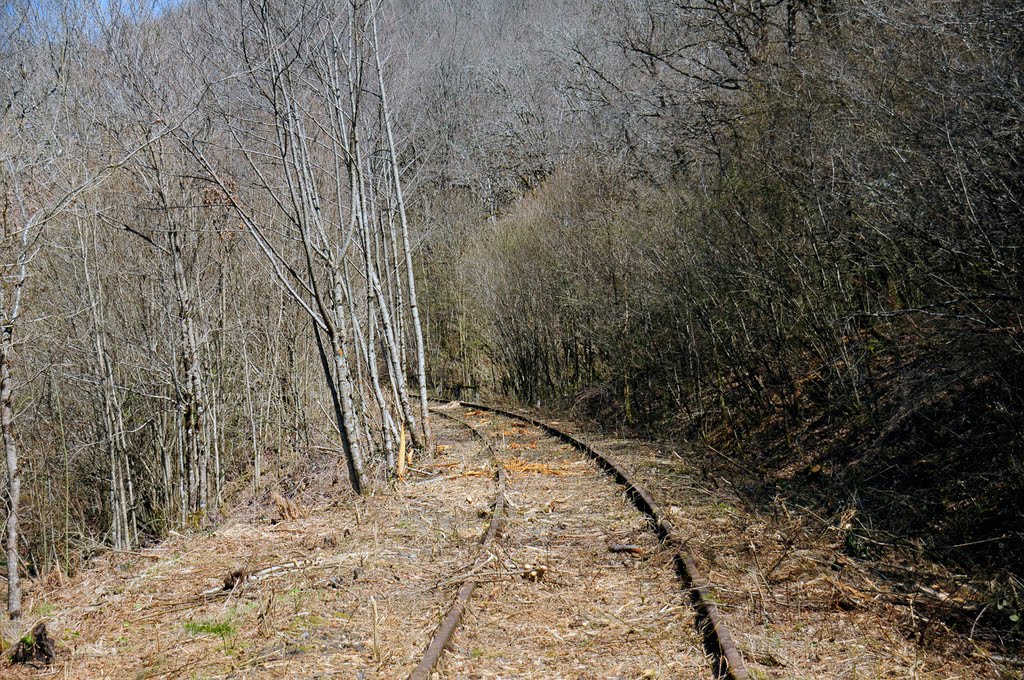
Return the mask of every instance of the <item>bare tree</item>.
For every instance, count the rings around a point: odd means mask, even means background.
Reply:
[[[428,447],[431,438],[429,420],[428,395],[424,338],[420,317],[413,265],[413,255],[409,235],[409,226],[399,164],[391,119],[392,115],[388,101],[386,80],[378,27],[379,7],[371,11],[371,23],[373,46],[373,53],[378,79],[381,113],[387,145],[387,156],[401,230],[401,247],[404,254],[410,311],[414,335],[417,365],[417,377],[419,390],[423,445]]]
[[[254,1],[243,8],[239,43],[229,46],[248,75],[241,79],[227,75],[215,89],[217,114],[241,164],[232,171],[201,142],[190,147],[235,208],[288,296],[311,317],[318,333],[325,333],[333,358],[324,374],[337,396],[338,426],[353,488],[367,489],[364,447],[376,437],[362,428],[366,404],[373,403],[380,416],[385,461],[392,467],[396,422],[402,422],[418,446],[425,446],[426,426],[417,422],[408,398],[397,316],[406,310],[393,308],[393,296],[388,295],[377,234],[386,222],[375,194],[383,189],[377,175],[385,168],[368,157],[380,141],[381,128],[374,126],[373,106],[380,107],[383,99],[369,100],[366,93],[376,63],[372,27],[374,8],[368,3],[355,3],[339,14],[335,6],[310,0],[298,13]],[[381,389],[377,360],[387,365],[395,403]],[[242,81],[247,84],[248,107],[241,111],[235,96]],[[402,191],[396,168],[388,168],[392,191]],[[426,379],[420,380],[422,402]]]
[[[32,280],[31,269],[37,264],[45,245],[44,228],[60,216],[83,195],[95,188],[152,141],[168,131],[167,125],[122,139],[101,151],[83,145],[96,121],[92,118],[76,119],[64,115],[69,108],[89,109],[79,81],[72,88],[73,77],[82,64],[68,56],[83,49],[83,34],[74,9],[59,4],[52,7],[14,5],[4,15],[4,51],[0,53],[0,79],[4,87],[0,115],[0,238],[4,246],[0,260],[0,411],[9,487],[7,511],[8,611],[13,619],[21,614],[21,595],[19,579],[19,510],[21,487],[18,447],[14,429],[15,357],[18,350],[17,331]]]

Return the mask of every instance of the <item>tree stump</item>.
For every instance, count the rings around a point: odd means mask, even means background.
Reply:
[[[45,623],[40,622],[32,630],[30,634],[25,636],[14,645],[10,652],[10,660],[15,663],[37,666],[38,665],[49,666],[54,662],[55,658],[54,644],[47,631]]]

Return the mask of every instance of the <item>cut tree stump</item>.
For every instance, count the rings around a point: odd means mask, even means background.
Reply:
[[[14,645],[10,652],[10,658],[13,663],[23,664],[35,666],[39,665],[48,666],[54,662],[55,658],[54,644],[48,633],[44,622],[40,622],[34,627],[29,635],[25,636]]]

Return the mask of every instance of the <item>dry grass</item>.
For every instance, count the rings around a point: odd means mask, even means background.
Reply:
[[[111,553],[66,583],[35,584],[29,597],[30,620],[45,617],[58,646],[58,664],[48,673],[4,667],[2,677],[133,678],[308,677],[391,678],[404,676],[414,665],[457,586],[446,582],[475,561],[475,547],[494,491],[488,464],[478,445],[463,433],[442,431],[446,447],[431,461],[418,461],[426,474],[410,475],[394,494],[307,505],[305,516],[270,524],[279,513],[269,504],[242,511],[217,532],[172,536],[158,547],[131,554]],[[225,590],[225,579],[234,573],[235,588]]]

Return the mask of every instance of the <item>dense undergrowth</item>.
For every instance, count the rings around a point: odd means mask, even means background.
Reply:
[[[793,497],[828,515],[846,513],[851,555],[879,559],[897,553],[940,564],[981,586],[992,605],[989,623],[1009,631],[1018,628],[1024,561],[1024,348],[1022,135],[1021,32],[1008,24],[1018,11],[1001,2],[959,2],[945,9],[904,1],[881,8],[850,2],[801,4],[791,34],[768,18],[759,37],[741,46],[715,37],[737,51],[736,85],[656,110],[642,129],[655,143],[642,149],[626,131],[622,153],[607,155],[607,140],[579,149],[498,211],[485,211],[466,188],[450,188],[430,210],[448,228],[430,242],[421,266],[429,289],[433,384],[453,395],[482,390],[527,404],[560,404],[613,429],[626,428],[657,437],[683,436],[731,461],[733,477],[754,503]],[[684,87],[653,78],[662,97],[684,97]]]

